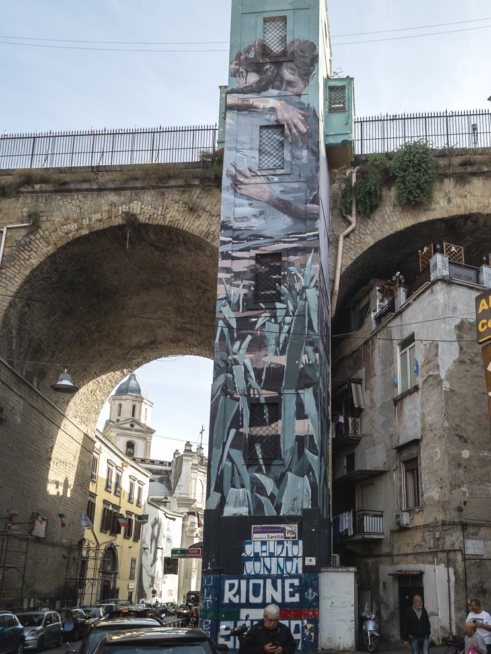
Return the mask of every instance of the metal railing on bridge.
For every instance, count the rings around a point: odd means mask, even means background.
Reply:
[[[355,124],[356,154],[386,153],[393,152],[407,142],[421,140],[428,143],[433,149],[456,148],[484,148],[491,147],[491,110],[477,110],[475,111],[450,111],[431,113],[391,115],[357,118]]]
[[[156,163],[191,163],[200,161],[200,156],[203,151],[214,151],[217,146],[217,126],[180,127],[147,129],[136,128],[128,130],[92,130],[86,131],[37,134],[0,135],[0,170],[92,166],[126,165]]]

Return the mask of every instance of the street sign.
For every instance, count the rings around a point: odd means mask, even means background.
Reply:
[[[171,549],[171,558],[177,559],[182,558],[201,558],[201,548],[190,548],[186,549]]]
[[[488,396],[488,404],[490,416],[491,421],[491,343],[482,348],[482,353],[486,380]]]
[[[488,290],[475,297],[476,315],[476,321],[477,337],[478,343],[482,343],[490,339],[491,339],[491,290]]]
[[[298,524],[290,524],[284,525],[260,525],[252,526],[252,541],[263,540],[298,540]]]

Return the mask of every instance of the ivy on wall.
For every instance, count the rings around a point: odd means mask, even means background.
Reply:
[[[433,200],[434,187],[438,162],[428,145],[421,141],[406,143],[395,152],[392,163],[390,163],[385,154],[376,153],[369,156],[365,162],[358,169],[357,180],[354,185],[349,179],[342,192],[341,201],[343,213],[351,213],[353,197],[356,201],[358,211],[369,219],[380,205],[382,201],[383,184],[391,179],[395,181],[396,191],[396,202],[401,205],[410,204],[414,205],[421,204],[428,206]]]

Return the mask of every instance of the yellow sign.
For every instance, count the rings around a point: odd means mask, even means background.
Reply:
[[[482,343],[490,339],[491,339],[491,289],[475,297],[476,309],[476,317],[477,337],[478,343]]]

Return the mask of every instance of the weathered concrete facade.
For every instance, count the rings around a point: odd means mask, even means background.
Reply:
[[[57,182],[22,186],[0,197],[0,228],[34,221],[32,232],[25,228],[8,230],[5,251],[0,270],[0,360],[0,402],[7,420],[0,425],[2,460],[0,496],[2,507],[16,509],[24,521],[36,510],[49,519],[47,541],[31,544],[26,570],[33,587],[25,589],[24,597],[62,599],[66,565],[61,559],[71,540],[76,542],[84,535],[77,516],[86,511],[93,445],[91,436],[103,404],[116,384],[135,368],[158,357],[174,354],[212,356],[220,193],[215,183],[199,178],[200,171],[183,168],[183,178],[149,182],[141,168],[43,171],[44,176],[54,174]],[[55,393],[51,388],[62,368],[67,365],[80,391],[72,397]],[[4,602],[16,603],[20,596],[19,580],[10,572],[4,583]],[[67,528],[60,530],[58,512],[66,514]],[[15,179],[15,175],[2,173],[0,185]]]
[[[435,275],[405,302],[395,304],[395,313],[373,329],[375,285],[359,298],[360,305],[369,302],[370,310],[363,325],[333,351],[333,414],[342,414],[340,400],[349,379],[361,384],[364,408],[353,409],[351,415],[357,415],[357,432],[352,428],[355,423],[333,425],[333,516],[351,513],[355,524],[335,539],[335,551],[340,552],[342,564],[358,565],[360,594],[365,591],[380,611],[382,636],[393,641],[400,638],[400,614],[415,593],[423,593],[432,624],[432,638],[437,642],[451,633],[462,633],[469,600],[478,596],[486,609],[491,605],[491,528],[489,459],[491,455],[490,424],[487,393],[480,346],[476,342],[474,299],[485,287]],[[407,370],[401,359],[401,343],[413,347],[410,382],[401,387],[401,374]],[[417,489],[412,488],[415,473]]]

